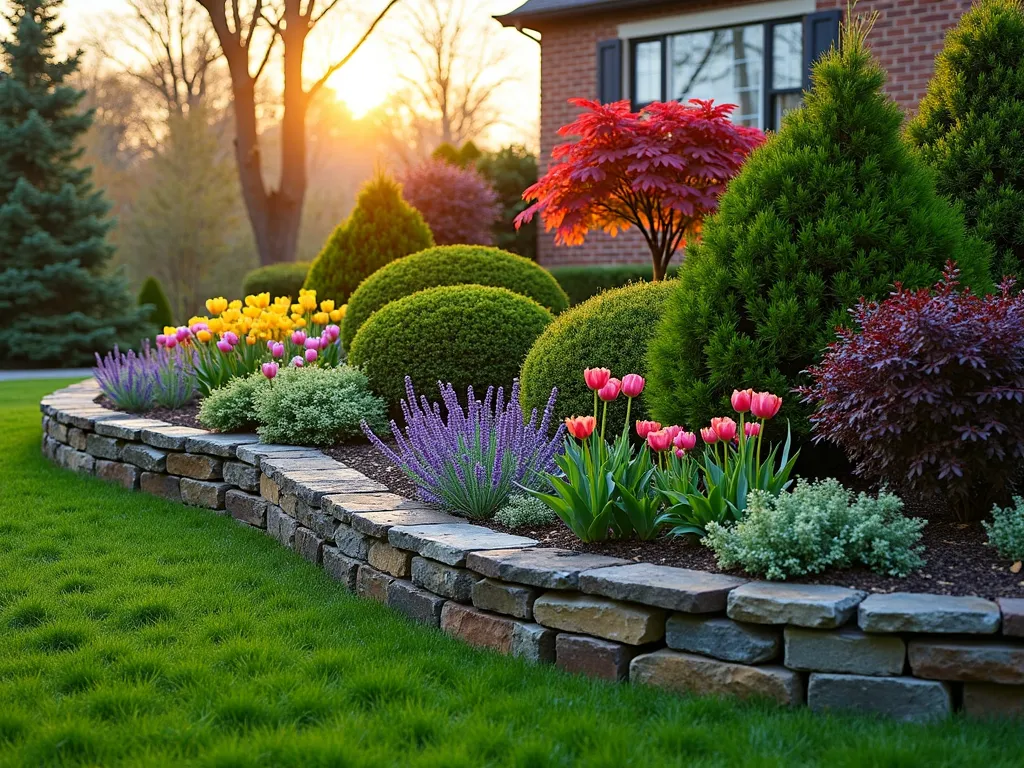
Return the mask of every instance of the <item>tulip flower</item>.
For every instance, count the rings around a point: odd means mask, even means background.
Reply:
[[[209,327],[207,323],[199,321],[191,324],[189,328],[192,334],[197,334],[202,331],[209,331]]]
[[[262,364],[262,373],[268,380],[273,378],[277,375],[279,368],[278,364],[274,362],[267,362]]]
[[[188,327],[182,326],[176,329],[176,335],[177,341],[182,342],[186,340],[190,337],[191,333]]]
[[[158,334],[156,337],[156,343],[158,347],[165,347],[167,340],[167,336],[164,334]]]
[[[204,329],[200,329],[196,334],[197,340],[203,343],[209,342],[213,338],[212,333],[208,330]]]
[[[615,378],[610,378],[604,386],[598,390],[597,394],[600,399],[605,402],[610,402],[616,400],[621,390],[621,381]]]
[[[277,342],[272,342],[270,349],[271,353],[274,358],[282,358],[285,353],[285,347],[283,343]]]
[[[596,418],[592,416],[582,416],[578,417],[565,418],[565,422],[567,430],[572,437],[580,440],[584,440],[592,434],[596,426]]]
[[[324,350],[328,348],[334,341],[326,334],[322,334],[320,338],[319,347],[320,350]]]
[[[642,392],[645,386],[645,379],[637,374],[630,373],[623,377],[622,382],[622,391],[625,396],[629,398],[633,398],[639,396]]]
[[[737,425],[735,421],[728,417],[717,417],[711,419],[711,427],[722,441],[728,442],[734,439],[737,434]]]
[[[635,425],[637,436],[644,440],[650,432],[660,430],[661,428],[661,423],[654,421],[644,421],[638,420]]]
[[[222,338],[226,341],[233,346],[237,345],[239,342],[239,338],[234,332],[228,331],[223,334]]]
[[[587,386],[592,390],[597,391],[603,388],[608,382],[611,376],[611,370],[604,368],[589,368],[584,370],[584,378]]]
[[[657,452],[668,450],[672,445],[672,437],[666,429],[650,432],[647,436],[647,442],[651,449]]]
[[[751,399],[751,411],[754,416],[758,418],[767,420],[773,418],[778,412],[782,404],[782,398],[770,393],[764,392],[754,394]]]
[[[673,438],[673,443],[676,448],[683,451],[688,451],[693,450],[696,446],[697,438],[696,434],[692,432],[681,431]]]
[[[317,360],[318,356],[318,350],[310,348],[305,351],[305,361],[311,363]]]
[[[670,435],[673,441],[677,435],[682,432],[682,427],[678,425],[671,425],[664,428]]]
[[[293,366],[298,367],[303,367],[305,362],[302,356],[297,355],[292,358],[291,362]]]
[[[719,436],[713,428],[709,427],[700,428],[700,435],[703,442],[709,445],[712,445],[718,442]]]
[[[340,327],[334,324],[326,326],[324,330],[324,334],[328,336],[332,342],[337,341],[340,336]]]
[[[676,448],[675,450],[675,454],[678,459],[682,459],[686,456],[686,452],[684,449],[680,448]]]
[[[299,346],[303,346],[306,340],[306,333],[300,330],[297,330],[292,333],[291,340],[294,345]]]
[[[731,403],[733,408],[736,412],[741,414],[750,410],[751,400],[753,393],[752,389],[734,390],[731,397]]]
[[[758,436],[761,431],[761,425],[755,422],[751,422],[744,425],[744,432],[745,436],[749,438]]]
[[[319,337],[307,337],[304,342],[304,347],[308,350],[314,350],[319,349],[320,345],[320,341]]]
[[[178,342],[177,337],[174,335],[166,336],[165,345],[167,349],[172,349],[177,346]]]
[[[216,344],[217,348],[223,353],[230,353],[233,349],[232,345],[226,339],[221,339]]]
[[[268,351],[272,351],[274,347],[275,342],[271,339],[266,342],[266,344]]]

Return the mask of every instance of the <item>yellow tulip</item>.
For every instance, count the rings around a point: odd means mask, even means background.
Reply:
[[[248,306],[242,311],[244,316],[253,319],[259,317],[262,313],[261,309],[257,307],[253,306]]]
[[[307,324],[305,319],[300,317],[300,318],[294,321],[294,328],[304,328]]]
[[[314,311],[317,307],[317,301],[315,295],[306,294],[308,295],[300,296],[299,303],[306,311]]]
[[[257,338],[252,335],[246,335],[246,341],[248,346],[254,346],[257,342]]]
[[[177,329],[173,326],[164,326],[163,331],[164,335],[172,335],[176,334]]]
[[[199,330],[196,334],[196,338],[201,342],[205,343],[210,341],[212,338],[212,333],[207,330]]]
[[[324,312],[331,313],[335,308],[335,302],[332,300],[324,300],[320,302],[320,309]]]
[[[211,316],[215,316],[224,312],[228,307],[228,301],[223,297],[209,298],[205,303],[206,307]]]
[[[229,309],[234,310],[240,310],[242,306],[242,300],[232,300],[229,304]]]
[[[326,325],[330,322],[329,312],[319,312],[312,315],[313,322],[319,325]]]
[[[300,304],[291,304],[291,312],[295,315],[299,315],[303,314],[303,306]]]
[[[329,316],[331,320],[336,323],[340,321],[344,317],[344,313],[342,309],[337,309],[330,312]]]
[[[215,317],[210,320],[208,324],[210,330],[215,333],[219,333],[228,330],[225,325],[222,319]]]

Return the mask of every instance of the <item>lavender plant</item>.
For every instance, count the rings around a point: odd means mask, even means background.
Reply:
[[[554,457],[561,444],[564,428],[560,425],[552,437],[549,433],[557,391],[553,389],[538,425],[538,413],[535,408],[526,423],[520,403],[519,381],[514,381],[506,402],[503,388],[489,388],[483,401],[476,399],[471,386],[468,390],[464,409],[452,385],[439,383],[441,403],[430,403],[424,395],[417,398],[410,377],[405,377],[406,398],[401,405],[406,424],[404,433],[393,420],[390,426],[397,443],[397,451],[386,445],[364,422],[363,431],[381,453],[405,472],[416,485],[421,499],[452,513],[475,519],[491,518],[517,487],[538,488],[554,466]]]
[[[122,354],[116,345],[103,359],[96,353],[97,366],[93,368],[93,374],[104,394],[120,409],[132,412],[145,411],[154,404],[154,390],[156,386],[158,362],[146,347],[141,354],[131,350]]]
[[[173,349],[160,348],[152,352],[146,340],[143,354],[152,355],[157,361],[155,386],[153,400],[156,405],[172,409],[181,407],[193,399],[197,392],[197,379],[193,355],[186,348],[179,346]]]

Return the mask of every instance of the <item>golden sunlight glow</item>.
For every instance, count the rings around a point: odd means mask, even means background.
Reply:
[[[368,48],[360,54],[370,54],[358,56],[329,79],[326,84],[335,92],[336,97],[346,105],[355,118],[360,118],[373,109],[383,103],[398,84],[386,54],[378,55],[378,51]]]

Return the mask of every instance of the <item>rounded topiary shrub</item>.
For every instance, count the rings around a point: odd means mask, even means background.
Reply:
[[[530,298],[556,314],[568,307],[568,298],[551,274],[530,260],[493,247],[458,245],[431,248],[395,261],[368,277],[350,297],[341,335],[342,345],[347,349],[359,328],[373,312],[390,302],[424,289],[446,285],[472,284],[503,287]]]
[[[353,212],[332,234],[309,270],[304,287],[317,291],[318,298],[334,300],[338,305],[343,304],[363,279],[391,261],[434,245],[433,237],[422,216],[403,199],[400,186],[393,180],[381,174],[372,179],[361,189]]]
[[[646,354],[649,341],[660,318],[663,306],[674,288],[674,280],[655,283],[635,283],[625,287],[609,290],[562,313],[542,334],[527,355],[520,377],[524,410],[543,409],[552,389],[557,387],[556,415],[561,419],[568,416],[590,414],[593,409],[593,395],[583,381],[584,368],[608,367],[617,379],[629,373],[638,373],[646,377]],[[609,424],[618,429],[625,417],[626,404],[623,397],[609,405]],[[633,402],[631,418],[646,419],[648,411],[645,392]]]
[[[147,318],[152,326],[162,332],[163,328],[174,324],[172,311],[167,297],[160,282],[155,277],[148,277],[144,282],[138,296],[138,304],[142,306],[149,305],[151,309]]]
[[[243,295],[255,295],[266,292],[273,298],[287,296],[297,300],[300,290],[303,286],[310,268],[310,263],[303,261],[273,264],[255,269],[246,274],[243,283]]]
[[[792,388],[810,381],[803,372],[820,359],[838,324],[849,324],[848,310],[862,297],[884,298],[897,280],[912,288],[934,285],[948,259],[959,262],[965,283],[985,291],[990,285],[987,245],[967,239],[962,215],[937,193],[933,174],[901,139],[902,110],[883,91],[885,73],[872,58],[865,41],[869,27],[856,22],[844,29],[839,50],[831,49],[814,65],[812,87],[805,95],[805,106],[786,114],[780,131],[753,154],[722,196],[718,213],[705,223],[703,240],[689,248],[675,289],[649,349],[649,405],[656,420],[699,428],[714,416],[729,413],[731,391],[751,387],[784,397],[781,418],[772,421],[773,430],[784,430],[788,418],[797,439],[808,435],[810,407],[791,394]]]
[[[460,393],[471,385],[482,395],[490,385],[510,387],[527,352],[551,320],[550,312],[533,300],[504,288],[462,285],[437,287],[415,293],[388,304],[372,315],[362,326],[353,341],[349,353],[349,363],[365,370],[375,391],[395,407],[405,395],[405,376],[409,376],[418,391],[432,391],[439,381],[452,384]]]

